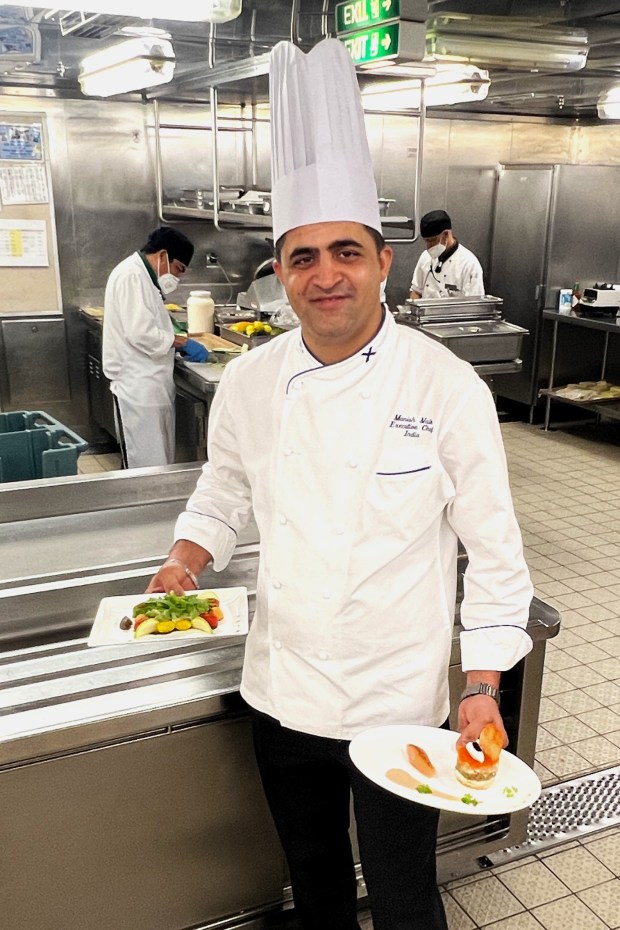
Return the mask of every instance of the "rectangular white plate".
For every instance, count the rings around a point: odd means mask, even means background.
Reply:
[[[207,643],[215,638],[246,634],[248,630],[248,596],[246,587],[219,588],[186,592],[190,594],[204,595],[212,592],[218,599],[224,615],[217,628],[212,634],[193,629],[186,631],[176,631],[166,634],[152,634],[135,639],[133,629],[121,630],[120,623],[124,616],[132,617],[133,606],[158,595],[146,594],[107,597],[101,600],[87,643],[88,647],[126,643],[159,642],[171,643],[176,642],[181,643],[193,640],[203,640]]]

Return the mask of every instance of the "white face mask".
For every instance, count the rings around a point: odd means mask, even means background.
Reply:
[[[433,261],[439,258],[439,257],[445,250],[445,246],[441,243],[431,247],[427,249],[427,251]]]
[[[170,270],[169,260],[166,252],[166,257],[168,265],[168,272],[161,275],[158,274],[158,278],[157,278],[159,287],[163,295],[166,296],[173,292],[178,286],[180,279],[172,274]]]

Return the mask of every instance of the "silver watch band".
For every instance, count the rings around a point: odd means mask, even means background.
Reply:
[[[472,696],[483,694],[492,697],[499,705],[500,701],[500,694],[499,689],[487,683],[482,682],[469,685],[465,688],[460,697],[460,701]]]

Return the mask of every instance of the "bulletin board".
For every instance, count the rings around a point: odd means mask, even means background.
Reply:
[[[0,314],[31,312],[42,313],[59,313],[62,307],[48,141],[44,114],[32,113],[4,112],[0,111]]]

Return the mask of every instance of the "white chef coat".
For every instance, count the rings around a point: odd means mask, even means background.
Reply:
[[[105,294],[105,309],[103,327],[103,370],[111,382],[111,389],[118,399],[129,466],[134,467],[174,463],[175,418],[174,413],[174,329],[161,293],[153,281],[139,253],[135,252],[114,268],[108,279]]]
[[[423,298],[438,298],[472,296],[483,296],[485,292],[481,265],[474,253],[459,243],[454,253],[439,267],[437,258],[433,260],[426,249],[421,255],[414,271],[410,289],[421,294]]]
[[[447,676],[454,621],[457,536],[470,554],[461,613],[463,669],[507,670],[528,652],[532,644],[525,629],[532,592],[510,495],[503,447],[491,393],[470,365],[414,329],[398,326],[388,313],[378,334],[362,351],[339,363],[324,367],[307,350],[297,329],[228,364],[211,408],[209,459],[175,531],[175,539],[191,539],[212,553],[216,572],[225,568],[252,509],[260,532],[261,546],[255,614],[247,640],[241,692],[250,705],[280,720],[287,727],[332,738],[349,739],[367,727],[390,723],[442,724],[450,711]]]

